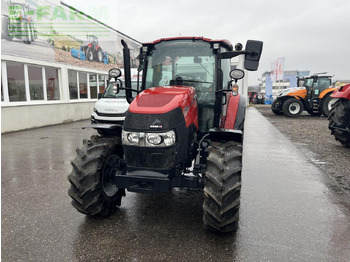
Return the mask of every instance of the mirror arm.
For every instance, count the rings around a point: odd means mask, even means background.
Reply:
[[[245,54],[245,51],[227,51],[229,52],[220,53],[218,54],[218,58],[221,59],[226,59],[235,57],[239,55]]]

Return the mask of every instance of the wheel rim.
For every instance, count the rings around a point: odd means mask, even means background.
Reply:
[[[99,61],[102,61],[102,52],[99,52],[98,55]]]
[[[293,114],[298,114],[300,110],[300,105],[298,103],[294,102],[290,104],[289,109],[290,113]]]
[[[111,197],[115,195],[118,190],[118,188],[113,182],[113,178],[116,174],[120,172],[120,160],[119,156],[115,155],[111,155],[107,160],[104,167],[102,175],[102,188],[105,194],[109,197]]]
[[[333,106],[338,99],[334,98],[330,100],[328,104],[328,110],[331,110]]]

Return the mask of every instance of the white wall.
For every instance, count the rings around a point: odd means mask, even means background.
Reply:
[[[31,105],[4,107],[1,108],[1,133],[3,133],[44,126],[76,121],[80,120],[89,119],[94,107],[95,101],[89,102],[65,103],[46,105]]]

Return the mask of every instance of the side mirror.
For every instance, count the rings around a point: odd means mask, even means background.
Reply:
[[[113,92],[116,94],[118,94],[120,90],[120,88],[123,88],[122,83],[123,82],[119,79],[117,79],[117,80],[113,85]]]
[[[261,41],[252,40],[248,40],[246,44],[245,53],[245,55],[244,68],[249,71],[256,71],[258,68],[263,46],[263,42]]]

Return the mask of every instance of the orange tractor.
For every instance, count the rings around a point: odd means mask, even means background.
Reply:
[[[324,73],[313,75],[303,78],[299,78],[299,83],[297,88],[288,88],[279,92],[271,107],[272,111],[277,115],[285,115],[289,117],[295,117],[301,114],[305,110],[311,115],[322,115],[328,117],[332,106],[338,99],[331,97],[331,94],[337,89],[331,86],[332,84],[331,80],[332,76]]]

